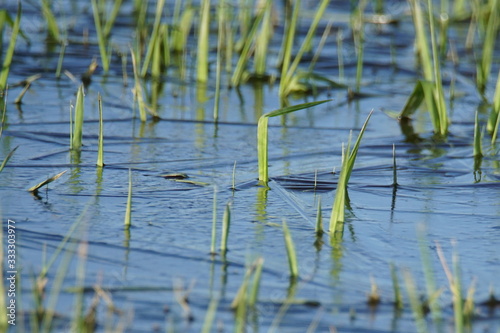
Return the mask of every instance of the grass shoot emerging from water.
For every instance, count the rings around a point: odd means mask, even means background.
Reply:
[[[299,275],[298,263],[295,248],[291,234],[285,219],[283,219],[282,225],[284,238],[288,261],[289,265],[290,275],[291,278],[297,278]]]
[[[56,180],[62,176],[63,174],[67,172],[67,170],[65,170],[47,179],[28,189],[28,191],[34,194],[38,193],[38,190],[42,187]]]
[[[78,151],[81,149],[83,133],[84,113],[84,88],[81,84],[77,93],[76,101],[74,109],[74,115],[71,128],[71,140],[70,149],[73,150]]]
[[[331,236],[331,240],[337,239],[335,234],[338,234],[341,239],[343,232],[343,227],[345,216],[345,211],[347,188],[350,176],[354,166],[361,140],[368,124],[370,118],[373,112],[373,109],[369,114],[362,127],[354,145],[351,150],[351,141],[350,137],[347,147],[343,152],[342,169],[339,177],[330,219],[329,230]]]
[[[18,9],[17,13],[16,18],[12,27],[12,31],[10,39],[8,48],[6,52],[3,60],[3,64],[0,73],[0,92],[2,92],[6,89],[7,85],[7,81],[10,68],[14,54],[15,47],[18,35],[20,30],[21,12],[21,1],[18,4]]]
[[[227,246],[229,233],[231,218],[231,203],[227,203],[223,214],[222,225],[222,233],[221,238],[220,251],[224,257],[227,251]]]
[[[100,94],[98,94],[98,98],[99,120],[99,125],[98,146],[98,154],[97,163],[96,163],[98,167],[103,167],[104,165],[104,140],[103,133],[104,129],[103,120],[102,99]]]
[[[268,171],[268,122],[269,118],[283,115],[311,107],[330,101],[331,100],[322,100],[324,101],[319,101],[300,104],[276,110],[265,114],[260,117],[258,122],[257,139],[258,158],[259,172],[259,183],[266,187],[269,180]]]
[[[132,171],[133,170],[129,169],[128,186],[128,192],[126,208],[124,220],[124,225],[126,229],[130,228],[132,224],[131,218],[132,198]]]

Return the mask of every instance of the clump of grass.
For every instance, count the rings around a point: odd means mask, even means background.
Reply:
[[[497,37],[499,27],[498,26],[498,7],[498,0],[488,0],[489,16],[486,28],[485,37],[484,35],[482,54],[477,64],[477,74],[476,78],[478,90],[483,95],[489,78],[493,58],[493,54]]]
[[[18,8],[17,15],[12,27],[12,31],[8,47],[3,60],[3,64],[0,73],[0,92],[2,92],[6,89],[7,85],[7,81],[10,68],[14,54],[15,47],[18,35],[20,31],[20,25],[22,8],[21,7],[21,2],[18,2]]]
[[[102,99],[100,93],[98,95],[99,123],[99,127],[98,144],[98,151],[97,166],[102,167],[104,166],[104,137],[103,132],[104,132],[102,103]]]
[[[110,59],[109,54],[111,49],[108,46],[107,40],[99,12],[98,6],[96,0],[91,0],[92,7],[95,26],[97,34],[102,66],[105,73],[109,72]]]
[[[258,257],[247,269],[243,281],[234,298],[231,304],[231,309],[236,310],[236,325],[235,332],[244,332],[243,328],[246,322],[246,319],[248,307],[253,308],[257,301],[260,284],[262,269],[264,261],[263,257]],[[253,282],[251,288],[249,289],[250,280],[253,273]]]
[[[132,198],[132,173],[131,169],[129,169],[129,173],[128,192],[126,208],[124,221],[124,225],[126,229],[130,228],[132,224],[131,218]]]
[[[345,217],[345,211],[347,191],[347,187],[351,173],[353,169],[359,147],[370,118],[373,112],[373,109],[369,114],[362,127],[354,145],[351,150],[350,138],[347,147],[343,152],[342,169],[337,185],[337,188],[330,218],[329,230],[332,242],[336,237],[336,233],[342,237],[343,231],[343,225]]]
[[[73,150],[78,151],[81,149],[83,133],[84,113],[84,89],[82,84],[78,89],[74,111],[74,121],[70,121],[71,125],[70,135],[71,139],[70,149]]]
[[[289,266],[290,276],[292,278],[297,278],[299,275],[298,265],[296,253],[295,248],[292,237],[285,219],[283,219],[282,225],[285,244]]]
[[[314,106],[330,101],[331,100],[324,100],[322,101],[305,103],[287,107],[270,112],[263,115],[259,118],[258,125],[257,136],[258,140],[257,144],[258,154],[259,176],[259,183],[266,187],[269,180],[268,171],[268,122],[269,118],[283,115]]]
[[[417,81],[416,85],[406,104],[400,114],[400,118],[407,118],[417,110],[423,100],[425,99],[429,114],[436,134],[444,137],[448,132],[449,120],[446,107],[441,76],[440,64],[435,32],[432,1],[428,0],[428,15],[431,40],[432,54],[429,50],[426,29],[425,30],[424,15],[419,0],[410,0],[411,4],[416,36],[416,42],[425,81]]]

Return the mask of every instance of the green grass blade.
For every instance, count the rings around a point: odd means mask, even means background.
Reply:
[[[220,248],[222,255],[223,253],[224,256],[227,251],[227,246],[229,233],[231,218],[231,205],[232,204],[228,203],[223,214],[222,227],[221,243]]]
[[[271,0],[266,0],[264,7],[259,10],[264,11],[263,21],[261,26],[260,31],[256,38],[255,45],[254,60],[254,71],[257,76],[262,76],[266,74],[267,56],[269,44],[272,31]]]
[[[8,76],[13,57],[16,43],[18,34],[20,30],[21,12],[21,1],[18,4],[18,9],[15,22],[12,28],[11,39],[10,37],[9,45],[4,57],[3,64],[0,74],[0,92],[6,89]]]
[[[268,180],[268,118],[283,115],[300,110],[312,107],[329,101],[331,100],[324,100],[322,101],[310,102],[287,107],[273,111],[263,115],[259,119],[258,123],[257,138],[258,159],[259,171],[259,182],[263,185],[267,185]]]
[[[391,262],[390,267],[391,277],[393,285],[394,300],[394,304],[395,308],[400,309],[402,309],[404,305],[403,306],[403,302],[400,289],[397,275],[397,271],[395,265]]]
[[[108,18],[107,19],[103,29],[103,34],[105,39],[108,40],[111,33],[111,30],[114,24],[117,17],[122,4],[123,0],[117,0],[113,1],[113,7],[111,12]]]
[[[47,22],[47,26],[49,35],[53,40],[58,41],[60,40],[60,36],[59,29],[57,23],[57,21],[50,7],[50,0],[43,0],[41,1],[42,7],[42,12]]]
[[[412,14],[414,22],[416,39],[416,45],[420,59],[424,75],[425,81],[433,81],[434,77],[433,71],[432,60],[428,45],[424,20],[424,17],[420,3],[421,0],[409,0],[412,10]]]
[[[104,147],[103,149],[104,142],[103,133],[104,129],[103,120],[102,99],[100,93],[98,93],[98,98],[99,120],[99,125],[98,146],[98,151],[97,166],[102,167],[104,166]]]
[[[134,76],[134,92],[135,98],[137,101],[139,112],[141,122],[146,122],[147,120],[147,115],[146,106],[144,100],[143,91],[140,79],[138,72],[138,67],[135,55],[131,48],[130,52],[132,60]]]
[[[299,276],[298,264],[297,259],[295,248],[290,232],[285,219],[283,219],[283,224],[282,222],[283,229],[283,233],[284,237],[288,260],[290,273],[291,278],[295,278]]]
[[[410,304],[412,310],[416,325],[417,331],[419,333],[425,333],[429,332],[427,326],[424,315],[423,310],[423,306],[419,298],[418,292],[410,272],[405,270],[403,271],[403,275]]]
[[[323,228],[321,204],[321,197],[318,197],[317,213],[315,229],[315,232],[317,236],[321,236],[324,232]]]
[[[201,333],[210,333],[212,330],[212,325],[216,314],[219,301],[215,298],[213,298],[210,302],[206,313],[202,328]]]
[[[479,122],[478,112],[476,109],[475,117],[474,134],[473,155],[475,157],[480,157],[485,155],[483,155],[482,146],[482,137]]]
[[[129,177],[128,192],[126,208],[124,221],[124,225],[126,229],[130,228],[132,224],[131,219],[132,196],[132,172],[130,168],[129,171]]]
[[[67,170],[66,170],[59,173],[52,177],[51,177],[28,189],[28,191],[33,193],[36,194],[40,188],[56,180],[62,176],[63,174],[67,172]]]
[[[155,19],[152,32],[147,49],[147,52],[143,63],[142,68],[140,73],[141,77],[145,77],[150,63],[153,56],[154,50],[155,48],[159,48],[160,42],[158,38],[159,34],[159,30],[164,6],[165,0],[159,0],[157,3]]]
[[[248,304],[250,307],[254,307],[257,302],[258,298],[258,293],[260,288],[260,284],[262,271],[264,260],[262,257],[259,257],[254,263],[255,270],[253,279],[253,283],[251,288],[250,290],[250,294],[248,300]]]
[[[402,110],[399,115],[400,118],[409,118],[412,114],[416,112],[419,107],[424,99],[424,91],[422,85],[422,81],[418,81],[415,85],[414,89],[407,100]]]
[[[293,48],[293,44],[295,39],[295,34],[297,27],[298,18],[300,10],[301,4],[301,0],[295,0],[294,5],[291,17],[289,21],[287,21],[288,25],[285,30],[285,35],[282,48],[283,49],[282,53],[283,53],[281,76],[282,80],[285,80],[290,66],[292,52]],[[280,96],[284,95],[285,84],[280,84]]]
[[[215,253],[216,255],[216,235],[217,215],[217,189],[218,188],[214,187],[213,202],[213,215],[211,237],[211,241],[210,254],[214,255]]]
[[[477,66],[477,83],[478,89],[481,94],[484,94],[487,82],[490,74],[493,57],[494,50],[498,32],[498,15],[499,9],[498,4],[498,0],[493,0],[488,2],[491,4],[490,9],[490,13],[488,21],[486,28],[486,33],[484,38],[483,45],[482,55],[480,61]]]
[[[487,127],[488,132],[492,134],[491,144],[494,144],[496,140],[498,134],[498,130],[500,119],[500,70],[499,72],[494,95],[492,108],[490,112],[490,115],[488,120]]]
[[[110,61],[108,55],[108,51],[106,45],[106,39],[102,25],[97,5],[96,0],[91,0],[92,7],[95,26],[97,34],[102,66],[105,73],[109,72],[109,65]]]
[[[73,130],[71,148],[73,150],[77,150],[77,151],[81,149],[83,133],[84,111],[84,89],[82,84],[78,89],[77,96],[75,106],[75,112]]]
[[[208,81],[208,64],[209,42],[209,36],[210,14],[210,0],[200,0],[201,4],[201,10],[198,40],[197,59],[197,78],[198,82],[205,83]]]
[[[12,150],[10,151],[4,159],[0,166],[0,172],[2,172],[2,171],[19,146],[17,146]]]

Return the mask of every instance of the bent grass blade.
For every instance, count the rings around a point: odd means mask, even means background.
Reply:
[[[259,179],[259,183],[266,187],[269,180],[268,173],[268,119],[272,117],[280,116],[300,110],[308,108],[331,101],[332,100],[323,100],[320,101],[305,103],[287,107],[270,112],[265,114],[260,117],[258,122],[257,139],[258,159]]]
[[[67,172],[67,170],[66,170],[59,173],[54,176],[47,179],[32,187],[28,189],[28,191],[34,193],[32,194],[36,194],[40,188],[56,180],[61,177],[61,176]]]

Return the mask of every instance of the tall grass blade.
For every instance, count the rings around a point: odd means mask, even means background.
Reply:
[[[318,197],[317,213],[316,218],[315,232],[317,236],[321,236],[324,232],[323,227],[322,216],[321,197]]]
[[[214,255],[215,253],[216,255],[216,248],[215,250],[216,244],[216,237],[217,207],[217,187],[214,187],[213,202],[213,213],[211,237],[211,241],[210,254]]]
[[[322,0],[317,9],[314,17],[307,34],[298,52],[289,68],[284,66],[285,76],[281,76],[279,95],[283,98],[289,95],[292,86],[291,84],[293,80],[292,79],[296,72],[303,55],[307,50],[309,46],[312,42],[312,39],[319,23],[330,1],[331,0]],[[295,7],[299,5],[297,0]]]
[[[210,14],[210,0],[200,0],[201,10],[199,30],[198,40],[197,59],[197,78],[198,82],[202,83],[206,83],[208,80],[208,64],[209,42],[209,36]]]
[[[165,0],[158,0],[156,9],[155,22],[154,20],[153,30],[148,44],[147,51],[142,67],[140,74],[141,77],[145,77],[155,50],[159,50],[160,45],[161,43],[159,39],[159,34],[161,19],[163,11]]]
[[[221,243],[220,248],[221,252],[224,256],[227,251],[227,246],[229,233],[231,218],[231,203],[228,203],[225,208],[225,210],[223,214],[222,224],[222,228]]]
[[[0,166],[0,172],[2,172],[2,171],[19,146],[16,146],[15,148],[10,151],[4,159]]]
[[[266,187],[269,179],[268,176],[268,118],[283,115],[314,106],[330,101],[329,99],[320,101],[305,103],[287,107],[270,112],[263,115],[259,118],[258,124],[257,137],[258,141],[257,144],[258,154],[259,176],[259,182]]]
[[[351,151],[349,139],[348,146],[343,155],[342,168],[341,174],[340,174],[330,219],[329,230],[331,236],[335,236],[336,231],[342,236],[343,225],[345,213],[345,207],[347,187],[355,162],[361,141],[373,111],[372,109],[367,117],[359,133],[356,141]],[[331,237],[332,242],[336,237]]]
[[[138,67],[135,55],[131,48],[131,55],[133,67],[134,77],[134,95],[138,105],[140,118],[141,122],[146,122],[147,120],[147,115],[146,106],[144,100],[143,91],[140,79],[138,72]]]
[[[295,248],[290,232],[285,219],[283,219],[282,225],[283,229],[283,233],[284,237],[288,260],[290,273],[291,278],[295,278],[299,276],[298,264],[297,259]]]
[[[271,38],[272,30],[271,0],[266,0],[263,8],[260,8],[261,11],[264,11],[264,15],[262,24],[259,33],[256,38],[255,47],[254,60],[254,70],[256,75],[261,77],[265,75],[266,71],[267,60],[267,56],[270,38]]]
[[[71,149],[77,151],[81,149],[83,133],[84,111],[84,88],[81,84],[78,90],[76,99],[75,110],[74,123],[72,129],[72,134]]]
[[[110,36],[111,32],[112,29],[117,17],[122,4],[123,0],[116,0],[114,1],[113,2],[113,7],[111,12],[107,18],[103,30],[103,35],[106,40],[108,40]]]
[[[62,41],[64,42],[61,42],[60,51],[59,55],[58,62],[55,74],[56,78],[58,79],[60,78],[63,62],[65,51],[67,46],[67,42],[66,41]]]
[[[499,72],[494,95],[493,99],[493,103],[489,118],[488,120],[487,127],[488,132],[492,134],[491,144],[494,144],[497,138],[500,120],[500,70]]]
[[[474,134],[473,155],[475,157],[481,157],[485,155],[483,155],[482,146],[482,137],[479,122],[478,112],[476,109],[475,117]]]
[[[21,14],[22,10],[21,6],[21,2],[19,0],[18,5],[18,9],[15,22],[12,28],[12,31],[8,47],[3,60],[3,64],[0,73],[0,92],[4,91],[7,86],[7,81],[10,68],[14,54],[15,47],[20,28]]]
[[[391,262],[390,267],[391,277],[393,285],[394,300],[394,304],[395,308],[400,309],[404,308],[403,307],[403,303],[399,284],[397,275],[397,271],[395,265]]]
[[[33,193],[36,194],[40,188],[56,180],[62,176],[63,174],[67,172],[67,170],[65,170],[51,177],[28,189],[28,191]]]
[[[172,48],[174,52],[182,52],[185,50],[188,36],[192,25],[193,19],[195,13],[194,8],[189,6],[183,9],[182,15],[180,19],[177,23],[177,27],[172,32],[171,41],[172,39]]]
[[[98,151],[97,166],[102,167],[104,166],[104,142],[103,131],[104,133],[102,102],[102,98],[99,92],[98,94],[98,98],[99,120],[99,125],[98,146]]]
[[[57,23],[57,21],[54,15],[50,6],[50,0],[43,0],[41,1],[42,7],[42,12],[47,22],[48,33],[51,38],[55,41],[59,41],[60,40],[60,36],[59,29]]]
[[[132,224],[131,217],[132,197],[132,173],[131,169],[129,169],[129,173],[128,192],[126,208],[124,221],[124,225],[126,229],[130,228]]]
[[[493,54],[498,33],[498,13],[499,11],[498,0],[493,0],[489,1],[490,6],[490,14],[489,16],[483,43],[482,55],[480,60],[477,66],[477,83],[478,89],[481,94],[484,94],[487,82],[490,74],[493,58]]]
[[[262,269],[264,261],[263,257],[259,257],[254,263],[255,269],[252,286],[251,285],[250,294],[248,300],[248,304],[250,307],[254,307],[257,302],[258,298],[258,293],[259,293],[261,277],[262,273]]]
[[[429,332],[425,319],[423,311],[423,305],[420,300],[418,294],[416,287],[410,272],[405,270],[403,271],[403,275],[410,304],[412,310],[416,325],[417,331],[419,333],[425,333]]]
[[[210,333],[212,330],[213,321],[214,321],[217,310],[218,304],[219,303],[218,299],[214,298],[210,301],[203,324],[201,331],[203,333]]]
[[[92,7],[95,26],[97,34],[100,53],[102,66],[105,73],[109,72],[109,67],[110,61],[108,56],[107,41],[100,17],[98,8],[96,0],[91,0]]]

